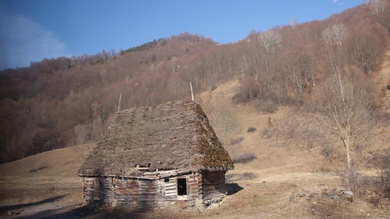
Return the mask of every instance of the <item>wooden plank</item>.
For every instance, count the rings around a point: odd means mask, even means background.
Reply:
[[[171,187],[169,188],[165,188],[165,191],[175,191],[178,189],[175,187]]]
[[[177,196],[177,193],[169,193],[165,194],[165,197],[173,196]]]
[[[176,186],[168,186],[170,187],[165,187],[165,190],[169,190],[173,189],[176,190]]]

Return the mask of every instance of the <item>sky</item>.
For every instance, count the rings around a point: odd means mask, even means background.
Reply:
[[[362,4],[364,0],[0,0],[0,70],[8,68],[24,67],[29,66],[31,62],[36,62],[46,58],[79,56],[85,54],[92,55],[103,51],[124,50],[156,39],[165,38],[185,32],[201,35],[219,43],[234,43],[248,36],[251,31],[264,31],[270,28],[287,25],[293,21],[300,23],[316,20],[322,20],[334,14],[338,14],[347,9]]]

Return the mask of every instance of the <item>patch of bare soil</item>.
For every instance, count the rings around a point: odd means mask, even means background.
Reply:
[[[389,218],[390,212],[390,207],[376,207],[370,204],[365,200],[356,199],[352,202],[342,197],[340,193],[344,188],[339,171],[343,163],[336,160],[331,162],[325,159],[321,152],[313,148],[304,147],[286,139],[267,133],[268,127],[290,115],[294,115],[289,107],[282,107],[272,114],[266,114],[258,111],[248,104],[232,104],[231,99],[235,89],[239,85],[237,81],[233,81],[219,87],[213,91],[203,93],[196,97],[210,118],[219,115],[214,111],[217,105],[212,106],[206,105],[213,101],[217,104],[222,103],[224,108],[230,110],[228,115],[236,122],[227,124],[234,125],[234,129],[225,130],[224,120],[220,120],[215,126],[218,137],[228,133],[223,139],[225,147],[232,157],[239,156],[246,153],[252,153],[257,158],[246,163],[237,163],[234,170],[228,172],[226,176],[227,196],[223,201],[204,210],[192,208],[185,204],[181,205],[170,205],[152,209],[145,206],[136,211],[129,211],[125,209],[91,208],[82,205],[82,194],[81,181],[75,173],[94,145],[83,145],[46,152],[17,161],[0,165],[0,218],[113,218],[238,218]],[[325,171],[324,166],[329,167]]]

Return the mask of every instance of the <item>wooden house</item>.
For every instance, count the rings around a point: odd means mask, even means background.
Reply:
[[[225,173],[234,166],[228,152],[223,148],[200,105],[192,101],[190,102],[171,102],[154,107],[138,107],[118,112],[109,126],[105,135],[98,143],[96,147],[78,171],[78,175],[82,177],[83,187],[83,195],[85,203],[93,203],[97,202],[105,204],[114,205],[136,201],[172,201],[191,200],[206,204],[220,201],[226,195],[225,182]]]

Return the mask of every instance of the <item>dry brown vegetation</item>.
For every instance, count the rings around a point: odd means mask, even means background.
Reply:
[[[228,195],[223,202],[204,211],[200,211],[181,206],[172,206],[162,209],[141,209],[137,213],[114,209],[102,212],[78,206],[82,202],[81,183],[75,174],[91,146],[78,146],[51,151],[0,165],[0,209],[1,216],[12,217],[26,216],[91,217],[119,216],[176,218],[185,216],[195,218],[356,218],[362,217],[387,218],[390,213],[389,193],[390,91],[390,53],[388,48],[390,24],[389,1],[368,1],[372,4],[364,4],[324,20],[276,28],[261,33],[253,32],[245,40],[229,45],[218,45],[203,37],[184,34],[161,40],[117,54],[107,52],[95,56],[50,60],[32,64],[30,68],[2,71],[1,76],[0,119],[0,150],[2,162],[18,159],[38,152],[96,141],[104,133],[111,116],[118,108],[118,97],[122,94],[121,108],[162,103],[168,101],[190,99],[188,84],[192,80],[196,94],[195,98],[202,106],[218,136],[232,158],[236,160],[235,169],[227,174]],[[353,203],[342,197],[341,190],[352,190],[355,194]],[[375,3],[384,2],[382,6]]]
[[[194,218],[317,218],[325,217],[336,218],[350,218],[363,217],[386,218],[390,212],[389,203],[377,196],[374,190],[363,190],[361,195],[356,194],[352,203],[340,195],[340,191],[347,187],[343,179],[345,165],[343,151],[335,148],[330,159],[323,155],[322,141],[316,142],[324,137],[319,134],[312,139],[306,138],[316,134],[317,125],[315,116],[309,116],[304,113],[298,113],[294,107],[282,107],[275,113],[260,113],[250,104],[234,104],[229,100],[239,85],[237,80],[218,87],[212,92],[205,92],[196,96],[206,109],[210,99],[224,97],[228,108],[237,120],[235,131],[229,135],[233,138],[242,138],[243,140],[235,144],[224,144],[232,157],[239,156],[246,153],[252,153],[258,158],[245,163],[235,163],[235,169],[226,173],[228,194],[221,203],[202,211],[190,208],[185,205],[172,205],[157,209],[143,208],[130,212],[123,209],[92,209],[81,206],[82,200],[81,182],[76,173],[86,155],[94,145],[85,145],[46,152],[20,160],[0,165],[2,191],[0,202],[1,215],[5,217],[47,216],[65,218],[90,218],[117,217],[154,218],[158,217],[171,218],[185,217]],[[361,152],[355,152],[358,157],[361,185],[376,176],[375,168],[365,163],[366,157],[372,155],[367,150],[379,150],[385,142],[389,142],[389,126],[373,131],[376,139],[371,142],[372,146]],[[268,138],[263,137],[263,129],[269,129],[270,134]],[[223,133],[223,127],[216,128],[217,135]],[[285,136],[283,129],[290,131],[292,136]],[[256,131],[248,132],[248,127],[256,127]]]
[[[330,76],[338,73],[345,74],[351,70],[353,74],[371,77],[380,69],[387,46],[390,22],[388,1],[382,1],[386,4],[375,6],[364,4],[324,20],[273,28],[263,32],[253,32],[245,39],[234,44],[219,45],[204,37],[185,33],[165,39],[161,39],[119,52],[107,51],[94,55],[66,58],[48,59],[32,64],[27,68],[3,70],[0,74],[0,162],[7,162],[47,150],[96,141],[103,133],[111,115],[119,108],[123,109],[144,105],[154,105],[171,101],[189,99],[188,85],[191,80],[196,92],[215,89],[220,83],[235,79],[239,79],[242,85],[234,99],[238,102],[256,102],[259,110],[266,112],[275,112],[280,106],[291,105],[300,105],[312,98],[315,88],[322,85]],[[226,122],[221,122],[225,127],[225,136],[234,130],[228,130]],[[214,103],[218,106],[225,103]]]

